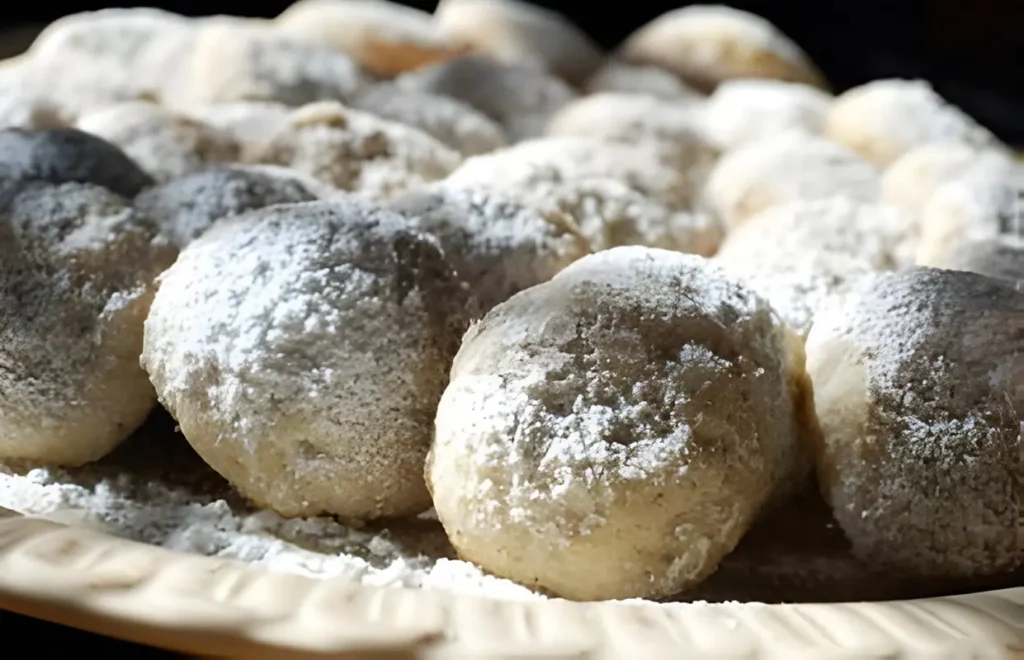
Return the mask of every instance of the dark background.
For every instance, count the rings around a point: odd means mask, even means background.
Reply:
[[[1024,28],[1024,0],[735,0],[725,3],[766,17],[802,46],[827,75],[836,91],[882,77],[924,78],[932,82],[938,91],[1013,145],[1024,146]],[[123,651],[128,658],[174,658],[171,654],[151,652],[0,612],[0,632],[6,648],[37,648],[48,657],[58,658]],[[565,13],[606,48],[612,48],[632,30],[665,11],[687,3],[644,0],[593,2],[579,0],[575,3],[537,2]],[[68,13],[103,8],[107,4],[82,2],[51,3],[36,1],[23,4],[7,1],[0,10],[0,29],[43,24]],[[272,17],[290,2],[245,2],[238,0],[186,0],[151,4],[186,15],[233,14]],[[435,2],[406,2],[431,11]]]
[[[765,16],[800,44],[826,73],[837,91],[881,77],[918,77],[930,80],[939,92],[1012,144],[1024,146],[1024,21],[1024,0],[734,0],[724,3]],[[629,32],[666,10],[690,3],[659,0],[537,2],[567,14],[605,47],[612,48]],[[241,0],[178,0],[153,5],[188,15],[224,13],[271,17],[280,12],[290,2],[245,2]],[[69,12],[97,9],[109,4],[83,2],[49,3],[40,1],[16,4],[11,0],[0,11],[0,25],[9,27],[21,22],[44,23]],[[414,1],[405,3],[431,11],[436,2]]]

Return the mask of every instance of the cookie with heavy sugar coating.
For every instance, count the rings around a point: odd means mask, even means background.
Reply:
[[[459,555],[500,576],[574,600],[664,597],[688,588],[712,573],[775,493],[799,483],[803,456],[792,392],[802,392],[802,350],[776,322],[768,304],[700,257],[649,248],[623,247],[584,257],[546,283],[522,292],[492,310],[466,334],[439,408],[426,474],[438,516]]]
[[[335,200],[273,206],[221,221],[185,249],[164,276],[146,323],[142,361],[164,406],[174,415],[186,439],[206,461],[251,500],[286,516],[336,515],[351,522],[420,513],[431,505],[422,474],[437,404],[447,382],[449,365],[475,306],[434,239],[412,229],[403,217],[350,196]]]

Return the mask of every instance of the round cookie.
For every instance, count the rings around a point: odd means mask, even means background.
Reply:
[[[826,116],[825,135],[855,152],[879,167],[886,167],[909,150],[933,142],[959,141],[978,148],[1003,148],[992,134],[958,108],[948,103],[925,81],[917,80],[888,79],[870,82],[847,90],[833,101]]]
[[[175,249],[156,238],[155,228],[133,212],[128,201],[100,186],[78,183],[7,182],[0,206],[0,290],[5,293],[0,319],[0,418],[0,460],[18,460],[38,464],[76,466],[99,459],[125,440],[147,417],[157,400],[145,372],[139,366],[144,321],[155,290],[154,279],[175,259]]]
[[[858,558],[879,569],[906,576],[937,578],[972,577],[1002,573],[1018,567],[1024,558],[1019,542],[1019,505],[1021,497],[1021,412],[1024,402],[1024,294],[1009,283],[969,273],[922,268],[878,276],[861,291],[819,313],[806,345],[808,371],[814,383],[816,408],[823,436],[818,458],[820,487]]]
[[[240,159],[241,146],[233,137],[198,120],[148,102],[130,102],[111,106],[82,116],[75,124],[78,129],[103,138],[119,147],[158,181],[164,182],[202,170],[214,164],[234,162]]]
[[[365,69],[377,76],[390,77],[453,57],[466,51],[445,38],[429,14],[413,7],[384,0],[298,0],[278,16],[273,23],[274,27],[283,33],[295,38],[329,47],[347,54]]]
[[[471,106],[452,98],[427,93],[405,90],[394,85],[382,84],[374,87],[354,100],[350,105],[355,109],[364,111],[382,118],[417,128],[465,156],[475,155],[490,152],[507,145],[507,139],[502,128],[495,122]]]
[[[587,81],[583,89],[586,94],[595,94],[603,92],[614,92],[651,95],[659,98],[697,101],[705,98],[702,94],[685,83],[672,73],[655,66],[629,64],[610,57]]]
[[[41,181],[57,184],[68,182],[89,183],[102,186],[120,195],[130,198],[154,183],[153,179],[119,148],[103,139],[76,129],[68,128],[35,131],[14,128],[0,131],[0,180]]]
[[[298,108],[269,140],[253,149],[249,158],[256,162],[290,167],[330,186],[376,198],[386,199],[431,181],[442,179],[458,166],[462,159],[457,153],[425,133],[414,128],[347,108],[339,103],[325,101]]]
[[[543,184],[558,184],[598,178],[618,180],[674,211],[690,210],[694,201],[698,182],[694,182],[687,167],[672,162],[664,151],[652,145],[636,145],[579,137],[547,137],[525,141],[505,149],[467,159],[445,179],[454,185],[480,185],[507,190],[527,191]]]
[[[980,150],[962,142],[931,142],[911,149],[898,158],[885,169],[881,181],[881,201],[899,207],[916,216],[920,216],[931,197],[942,185],[965,177],[987,173],[996,177],[1010,174],[1013,167],[1013,160],[1002,151],[987,149]]]
[[[300,41],[264,25],[218,20],[212,20],[196,28],[181,61],[162,89],[162,98],[166,104],[186,108],[208,104],[234,102],[278,102],[292,107],[324,100],[346,101],[356,96],[369,82],[359,66],[348,56],[327,47]]]
[[[958,244],[946,255],[941,267],[952,270],[967,271],[994,278],[1001,279],[1020,285],[1024,280],[1024,231],[1020,235],[966,240]]]
[[[710,173],[704,192],[704,202],[730,232],[758,212],[787,202],[844,196],[856,201],[870,202],[878,200],[880,183],[877,171],[859,156],[824,138],[807,135],[801,132],[791,132],[755,141],[724,155]]]
[[[590,252],[589,246],[569,216],[558,211],[542,211],[493,190],[446,186],[441,182],[397,200],[388,207],[408,218],[412,226],[437,238],[460,278],[469,284],[484,313],[524,289],[549,280],[570,263]]]
[[[697,104],[686,101],[666,101],[648,95],[605,92],[583,97],[566,105],[551,118],[546,133],[551,136],[584,137],[631,143],[647,142],[668,153],[675,163],[687,166],[695,180],[704,177],[719,154],[703,137]]]
[[[765,78],[804,83],[821,87],[825,86],[822,75],[799,47],[767,20],[747,12],[721,5],[691,5],[664,13],[638,29],[628,37],[618,51],[618,56],[631,63],[659,66],[673,72],[695,88],[707,92],[713,91],[717,85],[727,80],[743,78]]]
[[[253,168],[223,167],[192,174],[146,190],[134,200],[135,209],[144,217],[155,222],[169,239],[180,247],[184,247],[204,233],[218,220],[276,204],[294,203],[312,201],[318,198],[316,192],[303,184],[301,178]]]
[[[253,101],[232,102],[202,105],[181,109],[188,115],[212,127],[229,135],[241,145],[243,155],[249,146],[269,139],[279,126],[285,123],[293,108],[277,102]]]
[[[881,204],[865,204],[839,198],[798,201],[771,208],[755,215],[728,235],[713,259],[732,275],[740,279],[769,301],[784,321],[804,338],[813,324],[816,312],[829,301],[846,295],[872,274],[897,269],[912,264],[916,245],[916,228],[913,217],[898,210]]]
[[[789,381],[803,374],[802,352],[792,365],[786,331],[775,324],[770,306],[699,257],[648,248],[623,247],[584,257],[547,283],[528,289],[490,311],[465,337],[437,412],[434,441],[427,462],[427,478],[438,517],[460,556],[497,575],[574,601],[669,596],[699,583],[734,546],[772,496],[793,474],[787,462],[799,453]]]
[[[565,83],[541,70],[529,66],[506,64],[483,56],[463,56],[400,76],[395,83],[404,89],[454,98],[472,106],[498,123],[513,142],[542,135],[551,115],[575,97],[576,93]]]
[[[596,252],[620,246],[639,245],[709,256],[715,253],[722,238],[721,226],[705,213],[673,210],[622,182],[611,178],[589,178],[577,180],[542,183],[526,187],[516,194],[541,208],[556,208],[570,215]]]
[[[582,84],[601,64],[602,56],[599,46],[584,32],[561,14],[541,6],[516,0],[441,0],[434,12],[434,18],[441,32],[451,40],[471,47],[473,51],[512,64],[535,64],[575,85]]]
[[[409,229],[404,218],[351,197],[334,201],[274,206],[222,221],[187,247],[164,276],[146,323],[142,361],[163,404],[174,416],[186,438],[204,460],[255,503],[289,517],[334,514],[349,522],[420,513],[431,505],[422,474],[436,407],[447,381],[449,367],[473,306],[434,239]]]
[[[1024,183],[1016,175],[996,176],[991,171],[976,171],[942,186],[932,196],[921,212],[919,223],[921,236],[916,261],[918,265],[943,268],[950,254],[962,243],[1004,237],[1024,236],[1024,218],[1021,214],[1021,200],[1024,195]]]
[[[772,80],[751,79],[727,81],[718,86],[702,108],[704,130],[707,137],[714,145],[723,150],[732,150],[760,139],[791,131],[801,131],[811,135],[818,135],[822,133],[831,97],[820,89],[803,84]]]

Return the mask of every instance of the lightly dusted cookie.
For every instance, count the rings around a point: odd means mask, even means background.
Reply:
[[[802,131],[810,135],[822,134],[826,115],[831,99],[830,95],[819,89],[805,84],[763,79],[743,79],[724,82],[715,89],[701,109],[703,127],[706,137],[718,148],[724,150],[735,149],[756,140],[791,131]]]
[[[155,393],[139,364],[144,321],[155,290],[154,280],[174,259],[176,250],[158,238],[155,228],[134,212],[127,200],[100,186],[84,183],[5,182],[0,185],[0,297],[0,384],[0,459],[73,466],[100,459],[128,437],[145,419],[156,403]]]
[[[441,0],[433,13],[440,32],[453,41],[471,47],[474,52],[490,56],[507,63],[534,65],[547,70],[574,85],[582,84],[602,63],[602,55],[599,47],[588,35],[561,14],[550,9],[518,0]]]
[[[650,248],[621,247],[582,258],[547,282],[520,293],[490,311],[464,338],[438,411],[426,475],[438,516],[458,554],[495,574],[575,601],[669,596],[700,582],[735,545],[776,490],[792,487],[802,463],[790,386],[803,376],[802,351],[776,321],[768,304],[699,257]]]
[[[299,0],[282,12],[273,22],[274,28],[294,38],[332,48],[348,55],[366,70],[377,76],[390,77],[445,60],[463,53],[466,49],[446,38],[428,13],[409,6],[385,0]]]
[[[871,165],[852,152],[824,138],[808,135],[799,130],[754,141],[724,155],[708,175],[703,201],[711,212],[715,213],[727,230],[732,230],[760,211],[788,202],[843,196],[855,201],[872,202],[878,200],[880,184],[878,173]]]
[[[183,250],[177,262],[164,275],[146,323],[142,362],[161,400],[199,455],[246,497],[285,516],[336,515],[350,522],[420,513],[431,505],[422,474],[437,404],[447,381],[448,369],[474,306],[434,239],[411,229],[403,217],[350,196],[328,201],[278,205],[222,220]]]
[[[721,5],[691,5],[664,13],[628,36],[616,55],[629,63],[659,66],[676,74],[693,87],[705,92],[711,92],[723,81],[745,78],[765,78],[804,83],[820,87],[826,86],[822,76],[803,50],[767,20],[748,12]]]
[[[977,577],[1011,571],[1024,561],[1018,529],[1022,494],[1021,413],[1024,406],[1024,294],[1011,283],[965,272],[920,268],[879,276],[858,292],[820,312],[806,342],[807,367],[814,384],[815,406],[824,438],[818,454],[819,485],[858,558],[877,568],[907,576],[942,578]]]
[[[413,227],[437,238],[460,278],[468,283],[483,313],[522,290],[549,280],[570,263],[590,252],[590,247],[571,217],[557,209],[542,210],[508,195],[481,187],[452,187],[440,182],[399,198],[388,207],[404,215]]]
[[[269,139],[252,149],[250,159],[255,162],[292,168],[334,188],[380,199],[387,199],[424,184],[444,178],[459,165],[462,159],[458,153],[418,129],[348,108],[336,102],[325,101],[304,106],[294,111]]]
[[[47,130],[30,130],[11,128],[0,132],[0,180],[39,181],[56,184],[70,182],[89,183],[105,187],[115,193],[130,198],[154,183],[152,177],[118,147],[101,138],[73,128],[62,128]]]

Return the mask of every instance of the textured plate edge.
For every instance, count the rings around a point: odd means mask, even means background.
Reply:
[[[342,580],[323,580],[287,575],[236,561],[184,554],[0,509],[0,608],[100,634],[198,656],[247,659],[380,658],[618,658],[628,649],[645,657],[731,658],[862,658],[866,660],[927,657],[1024,659],[1024,587],[984,593],[914,601],[820,605],[596,603],[498,601],[443,592],[357,586]]]

